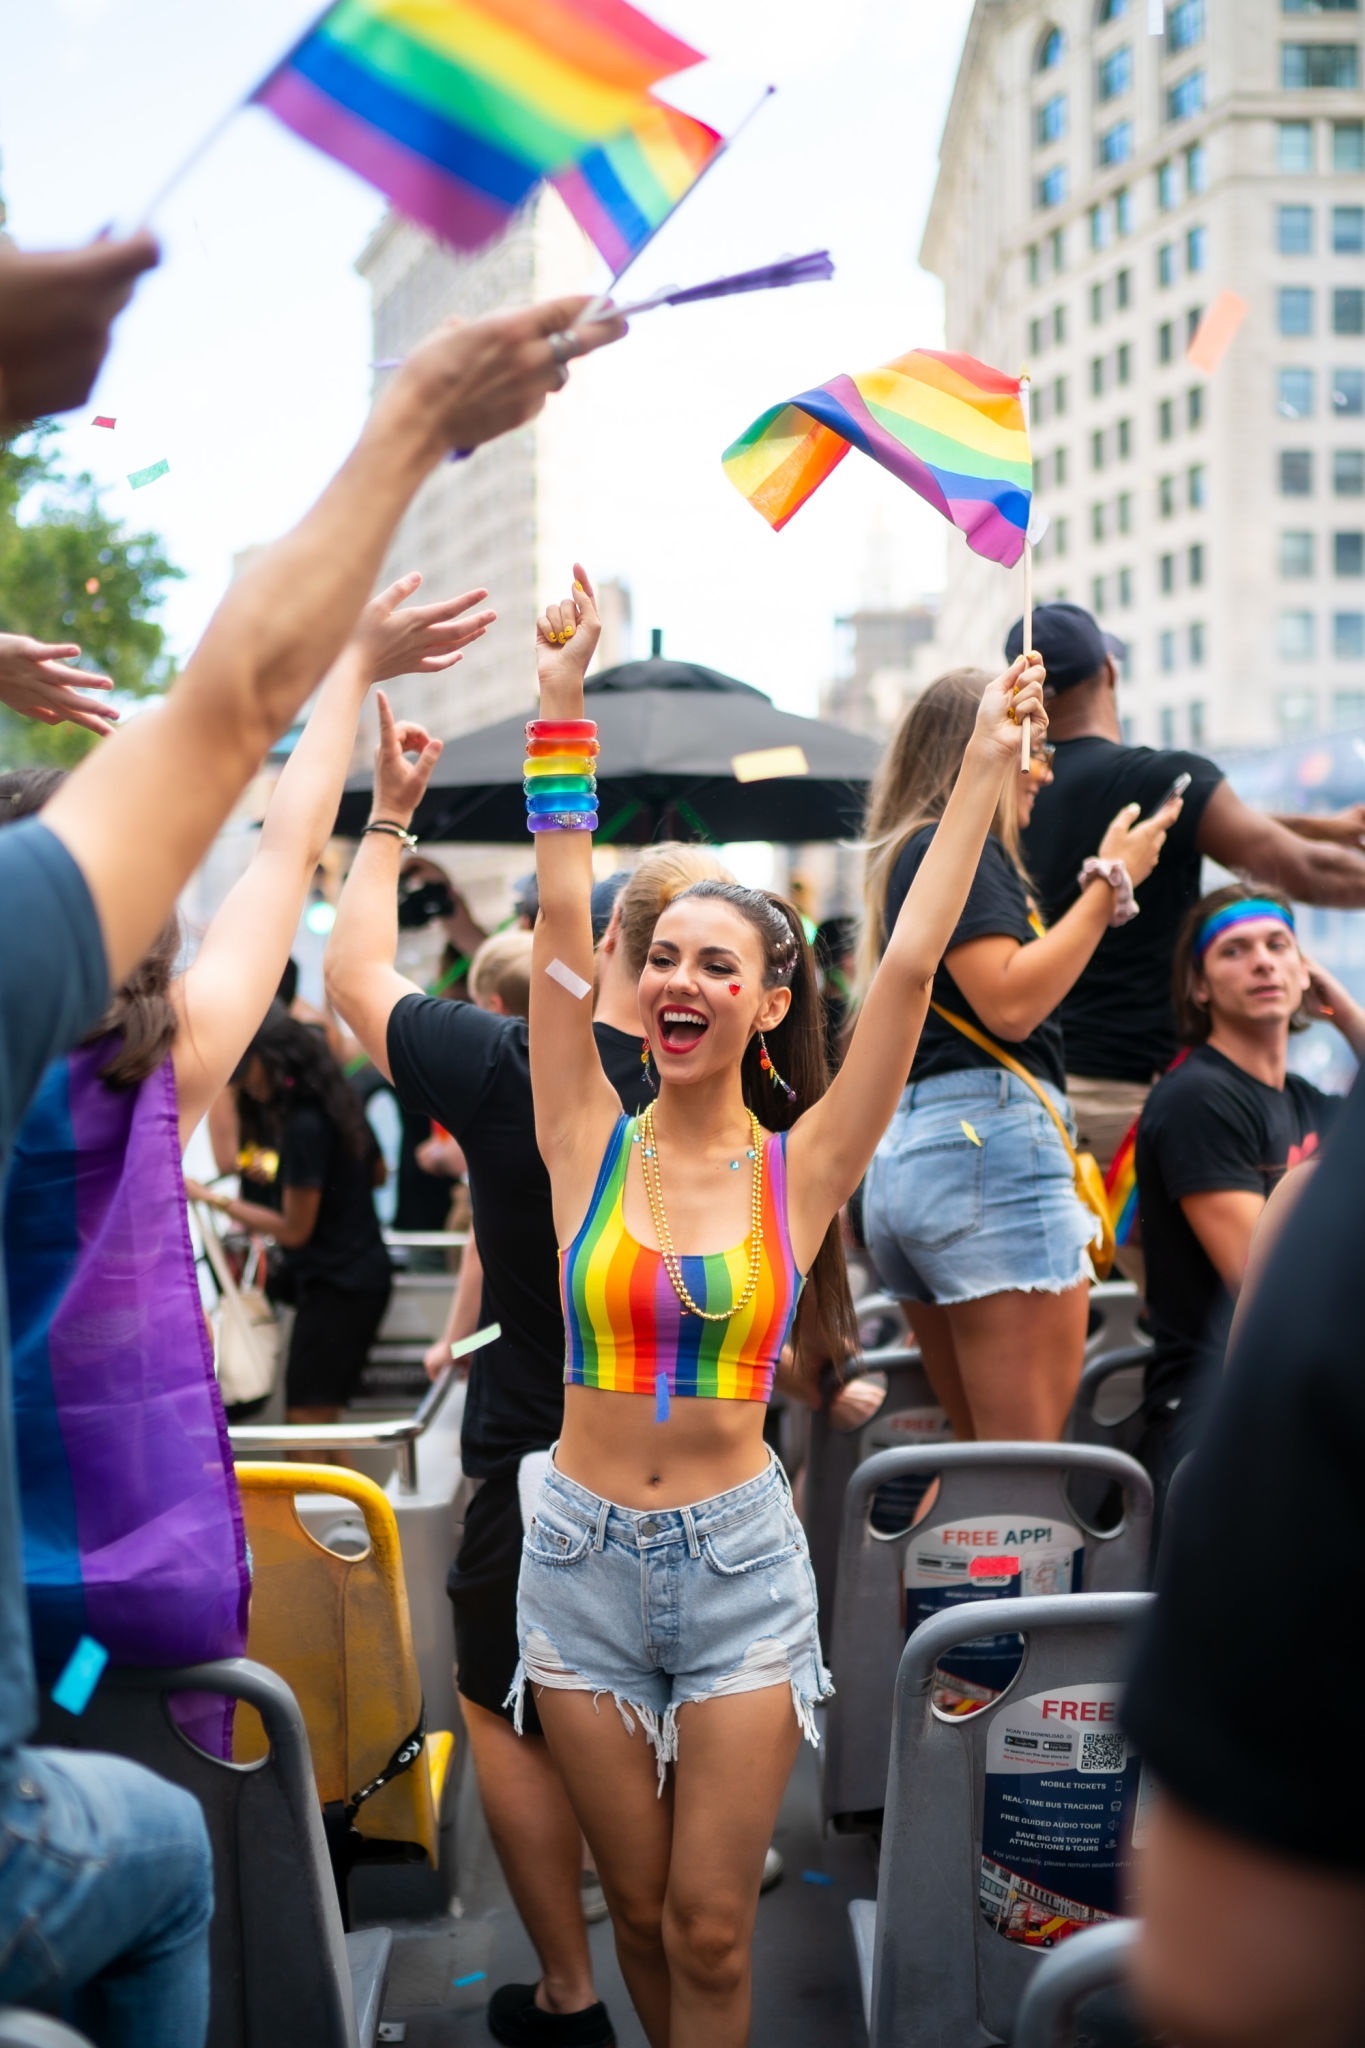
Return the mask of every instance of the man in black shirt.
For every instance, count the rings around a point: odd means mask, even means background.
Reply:
[[[1143,1916],[1136,1987],[1155,2020],[1186,2048],[1347,2048],[1365,2037],[1365,1780],[1350,1746],[1358,1688],[1359,1598],[1351,1572],[1365,1547],[1365,1375],[1361,1369],[1361,1218],[1365,1195],[1365,1086],[1358,1084],[1238,1319],[1225,1375],[1176,1501],[1164,1546],[1155,1607],[1126,1701],[1125,1721],[1161,1794],[1148,1810],[1136,1901]]]
[[[1190,778],[1158,866],[1136,892],[1142,915],[1107,933],[1060,1010],[1066,1048],[1067,1092],[1078,1116],[1080,1144],[1106,1168],[1141,1108],[1153,1081],[1175,1057],[1176,1037],[1169,993],[1175,940],[1182,918],[1198,897],[1203,856],[1271,885],[1295,901],[1343,907],[1365,907],[1364,821],[1357,806],[1335,817],[1271,818],[1244,805],[1215,764],[1198,754],[1127,746],[1122,741],[1116,704],[1114,663],[1094,617],[1077,605],[1060,603],[1039,606],[1033,613],[1033,642],[1046,663],[1053,783],[1041,791],[1022,843],[1047,923],[1052,924],[1077,899],[1080,866],[1122,804],[1136,801],[1149,816],[1183,774]],[[1011,659],[1022,645],[1022,623],[1017,621],[1005,645]]]
[[[1240,1289],[1254,1230],[1268,1196],[1285,1171],[1313,1157],[1340,1104],[1286,1067],[1290,1029],[1313,1016],[1329,1016],[1358,1055],[1365,1049],[1365,1014],[1341,985],[1302,957],[1286,900],[1238,884],[1211,893],[1189,913],[1176,945],[1175,1010],[1181,1037],[1192,1050],[1154,1086],[1137,1128],[1136,1167],[1154,1348],[1145,1376],[1146,1431],[1141,1455],[1163,1492],[1175,1463],[1189,1445],[1191,1418],[1216,1381],[1233,1301]]]

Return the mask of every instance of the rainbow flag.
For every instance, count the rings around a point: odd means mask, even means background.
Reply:
[[[1009,567],[1023,552],[1031,505],[1032,463],[1018,380],[965,355],[916,350],[876,370],[851,377],[842,375],[765,413],[725,451],[722,461],[728,478],[775,529],[780,530],[850,450],[857,447],[919,493],[959,529],[974,552]]]
[[[1122,1141],[1105,1176],[1105,1186],[1116,1243],[1120,1246],[1127,1245],[1131,1240],[1138,1213],[1138,1191],[1135,1167],[1135,1146],[1137,1126],[1136,1120]]]
[[[297,134],[385,193],[398,210],[457,248],[476,250],[499,232],[541,179],[577,161],[596,144],[631,129],[652,83],[700,60],[700,53],[667,33],[623,0],[338,0],[299,42],[252,97]]]
[[[651,96],[630,129],[592,148],[552,181],[568,207],[615,274],[620,272],[665,220],[723,146],[723,136],[705,124]]]

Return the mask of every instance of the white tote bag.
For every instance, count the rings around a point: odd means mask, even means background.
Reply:
[[[215,1213],[202,1203],[194,1204],[205,1251],[220,1298],[210,1317],[215,1339],[215,1364],[220,1391],[225,1407],[263,1400],[273,1391],[279,1367],[282,1330],[276,1312],[257,1280],[262,1261],[260,1242],[255,1241],[240,1285],[235,1279],[215,1223]]]

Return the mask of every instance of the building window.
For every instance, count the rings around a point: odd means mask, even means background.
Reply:
[[[1186,420],[1188,429],[1196,429],[1202,424],[1204,416],[1204,403],[1205,391],[1202,385],[1188,388],[1186,396]]]
[[[1365,532],[1335,532],[1333,539],[1334,572],[1337,577],[1365,577]]]
[[[1051,531],[1051,536],[1053,552],[1059,557],[1064,557],[1068,551],[1068,539],[1069,533],[1068,520],[1063,516],[1054,521]]]
[[[1056,67],[1062,60],[1065,53],[1065,38],[1060,28],[1051,26],[1041,37],[1035,58],[1035,70],[1040,73],[1046,72]]]
[[[1166,442],[1172,439],[1174,431],[1174,412],[1173,401],[1168,397],[1159,402],[1157,413],[1157,437],[1159,441]]]
[[[1130,343],[1123,343],[1118,348],[1116,354],[1116,375],[1118,384],[1122,386],[1130,383],[1132,374],[1132,348]]]
[[[1068,384],[1065,376],[1060,376],[1054,380],[1052,388],[1052,407],[1054,416],[1059,418],[1066,415],[1068,403]]]
[[[1159,287],[1169,287],[1175,281],[1177,273],[1177,246],[1173,243],[1164,243],[1157,250],[1157,272]]]
[[[1185,156],[1187,190],[1191,196],[1201,195],[1207,190],[1208,180],[1207,149],[1203,143],[1195,143],[1186,149]]]
[[[1299,337],[1311,335],[1313,331],[1313,291],[1307,287],[1281,287],[1277,294],[1277,313],[1278,331],[1282,336]]]
[[[1102,430],[1097,430],[1091,433],[1090,446],[1090,457],[1092,471],[1103,470],[1105,457],[1104,435]]]
[[[1164,673],[1171,673],[1175,667],[1175,632],[1170,629],[1165,629],[1159,634],[1158,649],[1158,661],[1160,670]]]
[[[1190,509],[1202,509],[1206,503],[1207,493],[1207,474],[1203,464],[1191,465],[1187,473],[1187,501]]]
[[[1176,736],[1174,707],[1162,706],[1159,711],[1158,722],[1159,743],[1164,748],[1174,748]]]
[[[1132,572],[1130,568],[1120,568],[1117,577],[1117,599],[1119,608],[1124,609],[1131,608],[1133,601],[1133,589]]]
[[[1066,266],[1065,230],[1059,227],[1052,230],[1049,239],[1049,245],[1053,272],[1060,275],[1065,272]]]
[[[1043,346],[1043,322],[1038,318],[1033,318],[1029,324],[1029,342],[1030,354],[1035,355],[1041,353]]]
[[[1206,227],[1198,225],[1188,229],[1186,236],[1186,268],[1192,275],[1201,272],[1207,267],[1208,235]]]
[[[1282,734],[1286,739],[1312,733],[1316,724],[1316,700],[1311,691],[1290,691],[1281,693],[1279,700],[1279,721]]]
[[[1089,215],[1089,237],[1091,250],[1097,252],[1102,251],[1110,245],[1110,229],[1108,208],[1101,203],[1091,207]]]
[[[1169,475],[1159,479],[1158,490],[1159,514],[1163,519],[1172,516],[1175,510],[1175,479]]]
[[[1359,121],[1333,123],[1333,169],[1340,174],[1365,171],[1365,123]]]
[[[1106,607],[1106,591],[1105,580],[1103,576],[1097,576],[1092,579],[1091,592],[1091,611],[1097,615],[1102,614]]]
[[[1365,372],[1358,368],[1339,368],[1332,372],[1331,400],[1334,413],[1340,416],[1360,416],[1365,409]]]
[[[1281,416],[1293,419],[1310,417],[1314,408],[1315,373],[1308,367],[1281,368],[1277,376],[1277,407]]]
[[[1050,208],[1065,202],[1068,190],[1068,178],[1066,164],[1059,164],[1054,166],[1038,179],[1036,187],[1036,205],[1040,210]]]
[[[1205,105],[1205,74],[1201,68],[1189,73],[1169,87],[1166,98],[1167,119],[1172,122],[1189,118],[1203,110]]]
[[[1091,529],[1092,541],[1097,543],[1103,541],[1105,537],[1105,506],[1100,502],[1093,502],[1091,508]]]
[[[1365,209],[1360,206],[1335,206],[1332,210],[1332,246],[1334,253],[1360,254],[1365,251]]]
[[[1034,139],[1036,147],[1045,147],[1059,141],[1065,136],[1067,128],[1067,96],[1063,93],[1055,93],[1034,109]]]
[[[1205,744],[1206,737],[1205,722],[1205,704],[1200,700],[1192,700],[1188,707],[1188,726],[1189,740],[1192,747],[1199,747]]]
[[[1123,534],[1129,534],[1132,526],[1132,500],[1130,492],[1123,492],[1116,498],[1115,505],[1117,530]]]
[[[1174,353],[1174,331],[1172,322],[1167,321],[1160,325],[1157,332],[1157,352],[1159,364],[1168,364],[1172,362]]]
[[[1276,248],[1281,255],[1310,255],[1313,250],[1313,234],[1314,212],[1310,205],[1280,205],[1277,209]]]
[[[1359,0],[1282,0],[1281,11],[1286,14],[1313,14],[1339,12],[1346,13],[1358,13]]]
[[[1131,287],[1131,273],[1126,267],[1117,272],[1114,280],[1116,309],[1125,310],[1130,305]]]
[[[1311,43],[1286,43],[1281,46],[1281,83],[1286,90],[1311,89],[1357,89],[1359,74],[1357,44],[1315,42]]]
[[[1163,595],[1171,595],[1175,589],[1175,556],[1171,553],[1165,553],[1159,559],[1159,589]]]
[[[1333,722],[1341,727],[1365,722],[1365,691],[1339,691],[1332,694]]]
[[[1336,496],[1365,496],[1365,450],[1335,451],[1333,458],[1333,489]]]
[[[1281,173],[1292,174],[1312,173],[1314,166],[1313,129],[1310,121],[1280,121],[1278,125],[1277,166]]]
[[[1365,612],[1359,611],[1335,612],[1333,619],[1333,654],[1338,659],[1360,660],[1365,659]]]
[[[1191,666],[1203,666],[1206,656],[1206,628],[1202,622],[1194,622],[1188,626],[1188,661]]]
[[[1205,552],[1203,543],[1197,543],[1190,546],[1187,556],[1187,579],[1190,587],[1201,587],[1205,579]]]
[[[1103,167],[1110,167],[1128,162],[1133,154],[1133,130],[1131,121],[1124,119],[1102,132],[1099,138],[1098,153],[1099,164]]]
[[[1315,535],[1309,530],[1283,530],[1279,536],[1279,574],[1285,580],[1310,580],[1314,574],[1315,548]]]
[[[1128,0],[1100,0],[1097,12],[1097,25],[1104,26],[1125,16],[1128,11]]]
[[[1103,285],[1097,282],[1091,286],[1089,298],[1090,320],[1092,325],[1099,325],[1103,319]]]
[[[1061,344],[1065,342],[1067,330],[1066,309],[1065,304],[1058,304],[1053,308],[1052,319],[1052,332],[1054,343]]]
[[[1041,250],[1038,244],[1031,244],[1027,252],[1027,265],[1028,279],[1031,286],[1036,286],[1041,282],[1042,272]]]
[[[1166,160],[1157,167],[1156,175],[1158,204],[1159,210],[1164,212],[1172,210],[1180,203],[1180,181],[1178,163],[1173,160]]]
[[[1054,483],[1058,488],[1066,485],[1068,474],[1068,456],[1066,447],[1059,447],[1054,451],[1053,464]]]
[[[1204,0],[1178,0],[1178,4],[1171,7],[1166,19],[1166,43],[1169,52],[1176,53],[1194,47],[1202,40],[1204,32]]]
[[[1282,610],[1279,615],[1278,630],[1278,649],[1280,658],[1289,661],[1309,660],[1315,656],[1315,616],[1309,610]]]
[[[1117,424],[1117,455],[1120,460],[1129,458],[1132,451],[1132,421],[1128,418],[1121,418]]]
[[[1311,496],[1313,492],[1313,456],[1310,450],[1281,450],[1279,456],[1279,490],[1281,496]]]
[[[1117,189],[1114,194],[1114,206],[1116,231],[1120,238],[1129,236],[1133,230],[1132,197],[1129,188],[1125,186]]]
[[[1122,44],[1101,59],[1098,69],[1098,97],[1101,105],[1123,95],[1130,89],[1132,81],[1132,53],[1130,44]]]
[[[1365,291],[1360,288],[1335,288],[1332,295],[1332,332],[1337,335],[1359,335],[1365,332]]]
[[[1090,382],[1092,396],[1102,396],[1104,388],[1104,359],[1098,356],[1091,359],[1090,368]]]

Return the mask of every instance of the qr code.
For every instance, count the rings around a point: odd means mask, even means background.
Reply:
[[[1127,1747],[1125,1737],[1120,1733],[1086,1731],[1082,1736],[1081,1752],[1078,1767],[1080,1771],[1111,1773],[1119,1773],[1126,1767]]]

